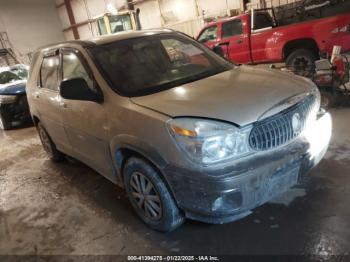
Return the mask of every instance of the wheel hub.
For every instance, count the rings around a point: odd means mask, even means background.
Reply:
[[[303,56],[295,58],[293,65],[293,66],[296,71],[296,73],[301,75],[305,76],[310,74],[313,68],[312,63],[312,61]]]
[[[159,220],[162,216],[162,207],[160,198],[157,191],[151,181],[145,176],[139,172],[134,172],[131,177],[130,181],[130,185],[131,195],[133,200],[146,217],[153,220]]]

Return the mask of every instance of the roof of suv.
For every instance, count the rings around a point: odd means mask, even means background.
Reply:
[[[101,45],[106,44],[117,41],[133,38],[140,37],[157,34],[174,32],[173,30],[169,29],[156,29],[152,30],[147,30],[131,31],[127,31],[116,33],[114,34],[101,36],[86,40],[78,40],[66,41],[58,43],[47,45],[40,48],[38,49],[40,50],[51,49],[56,48],[63,47],[69,44],[75,44],[83,46]]]

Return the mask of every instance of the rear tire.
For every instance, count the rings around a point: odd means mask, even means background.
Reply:
[[[45,129],[40,122],[39,122],[37,126],[37,131],[38,131],[41,142],[45,151],[51,160],[55,162],[59,162],[63,160],[64,158],[64,154],[57,150],[56,145],[55,145]]]
[[[173,230],[180,226],[185,220],[168,189],[163,181],[154,167],[141,158],[131,157],[126,163],[123,171],[124,177],[125,188],[130,201],[135,211],[145,224],[158,231],[164,232],[168,232]]]
[[[294,72],[295,74],[306,77],[312,77],[315,71],[315,62],[318,58],[317,54],[314,51],[306,49],[297,49],[287,56],[285,63],[287,68],[288,69]]]

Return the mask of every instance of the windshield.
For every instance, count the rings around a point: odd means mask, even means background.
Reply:
[[[129,39],[111,43],[104,45],[92,47],[90,51],[96,62],[113,88],[122,95],[127,96],[138,96],[150,94],[191,82],[223,72],[232,69],[233,65],[192,39],[183,35],[174,33],[170,34],[160,34],[149,36]]]
[[[25,67],[17,66],[13,66],[15,67],[11,67],[4,69],[3,67],[2,71],[0,68],[0,84],[7,84],[12,83],[17,81],[26,80],[28,76],[28,71]]]

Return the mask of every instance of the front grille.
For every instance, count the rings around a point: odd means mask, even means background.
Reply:
[[[299,136],[304,129],[306,125],[307,120],[315,104],[316,99],[314,95],[309,95],[305,99],[289,108],[273,116],[258,122],[254,125],[250,134],[249,141],[251,148],[255,150],[260,151],[272,149],[280,146],[285,144]]]

